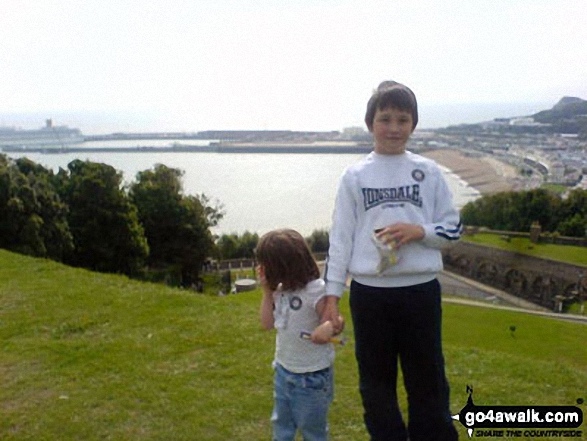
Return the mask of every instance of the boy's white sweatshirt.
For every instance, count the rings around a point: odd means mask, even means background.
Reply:
[[[383,155],[372,152],[361,161],[347,168],[341,177],[335,204],[332,227],[329,234],[330,245],[325,274],[327,295],[342,296],[348,274],[358,282],[367,285],[381,287],[409,286],[433,280],[443,267],[440,249],[460,238],[462,228],[458,211],[453,206],[451,193],[439,167],[434,161],[410,152],[397,155]],[[421,224],[425,232],[423,240],[409,243],[397,250],[398,263],[380,275],[376,274],[380,257],[372,238],[374,230],[395,223]]]

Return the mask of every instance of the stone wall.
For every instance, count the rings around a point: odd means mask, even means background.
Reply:
[[[463,276],[480,282],[550,309],[555,310],[560,302],[569,302],[577,299],[580,279],[584,283],[587,279],[587,267],[534,257],[462,241],[443,251],[445,269]]]

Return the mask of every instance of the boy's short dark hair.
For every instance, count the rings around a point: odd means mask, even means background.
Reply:
[[[412,116],[413,126],[414,130],[418,122],[418,114],[416,97],[412,90],[403,84],[393,81],[384,81],[376,88],[367,105],[367,109],[365,117],[365,122],[369,130],[372,131],[374,117],[377,110],[388,108],[395,108],[410,112]]]
[[[289,229],[282,229],[268,232],[260,238],[255,251],[258,263],[264,267],[265,275],[270,289],[275,290],[279,284],[282,284],[282,289],[288,291],[302,289],[310,282],[319,278],[320,274],[317,264],[305,240],[297,231]]]

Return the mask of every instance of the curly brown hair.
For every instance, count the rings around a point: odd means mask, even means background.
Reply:
[[[305,287],[307,283],[320,277],[319,268],[305,240],[297,231],[290,229],[279,229],[267,233],[260,238],[255,251],[259,264],[264,267],[265,277],[271,290],[275,290],[281,283],[283,290],[296,290]]]

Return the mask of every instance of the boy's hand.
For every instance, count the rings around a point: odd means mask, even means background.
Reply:
[[[344,327],[344,321],[339,313],[338,304],[339,298],[335,296],[330,295],[325,297],[324,311],[321,315],[322,319],[322,322],[331,321],[333,325],[335,335],[339,334],[343,331]]]
[[[341,334],[344,330],[345,325],[345,321],[343,316],[339,314],[338,317],[338,326],[334,326],[333,333],[334,336]]]
[[[417,224],[397,223],[386,227],[377,233],[377,237],[382,238],[386,243],[395,242],[396,248],[400,248],[401,246],[413,241],[423,240],[425,233],[423,227]]]

